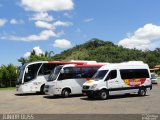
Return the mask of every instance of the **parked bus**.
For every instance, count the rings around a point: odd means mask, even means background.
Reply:
[[[132,61],[128,62],[115,64],[111,64],[106,66],[102,66],[92,78],[92,80],[88,81],[83,84],[83,88],[82,90],[83,94],[85,94],[90,98],[95,98],[99,97],[101,99],[107,99],[109,95],[129,94],[133,94],[137,93],[141,96],[142,96],[146,95],[146,91],[150,89],[152,89],[151,78],[150,71],[148,65],[144,63],[141,61]]]
[[[59,65],[69,64],[73,64],[82,65],[88,63],[96,63],[96,61],[67,61],[69,62],[61,61],[49,61],[51,62],[45,61],[39,61],[37,62],[33,62],[25,64],[21,67],[20,66],[19,74],[16,85],[17,91],[17,93],[25,93],[42,92],[43,94],[44,85],[47,80],[49,75],[54,68]]]
[[[56,67],[50,75],[47,82],[46,82],[44,90],[45,94],[47,94],[52,96],[57,95],[61,95],[63,97],[67,97],[71,94],[82,94],[82,86],[83,84],[86,80],[91,78],[101,66],[106,65],[103,63],[96,63],[94,64],[76,65],[75,64],[61,65]]]

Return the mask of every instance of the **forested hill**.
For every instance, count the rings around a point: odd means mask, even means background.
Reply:
[[[129,61],[135,61],[133,60],[143,61],[146,63],[148,63],[150,67],[154,67],[156,64],[160,64],[160,48],[158,48],[153,51],[143,51],[134,49],[130,49],[124,48],[120,46],[116,45],[109,41],[105,41],[97,39],[93,39],[81,45],[78,45],[70,49],[64,51],[59,54],[55,55],[53,59],[56,60],[94,60],[101,62],[109,62],[111,63]]]

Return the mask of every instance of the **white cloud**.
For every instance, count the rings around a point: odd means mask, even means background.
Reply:
[[[25,37],[15,36],[4,36],[0,37],[0,39],[8,40],[12,40],[25,41],[29,41],[27,42],[32,41],[48,40],[50,37],[57,37],[58,32],[57,34],[51,30],[45,30],[43,31],[37,35],[30,35]]]
[[[94,18],[88,18],[83,21],[85,22],[90,22],[94,20]]]
[[[55,29],[55,26],[46,22],[42,21],[36,21],[35,24],[37,27],[49,29]]]
[[[24,58],[29,58],[31,54],[31,52],[27,52],[24,54]]]
[[[71,42],[69,40],[63,39],[58,39],[54,41],[53,46],[57,48],[68,48],[72,46]]]
[[[22,20],[17,20],[13,18],[13,19],[10,20],[10,24],[23,24],[25,22]]]
[[[73,9],[74,5],[73,1],[71,0],[21,0],[21,4],[25,9],[26,10],[38,12],[54,11],[58,11],[69,10]]]
[[[60,26],[67,26],[65,27],[73,25],[73,23],[69,22],[57,21],[53,24],[55,27]]]
[[[78,29],[77,27],[76,32],[81,33],[81,29],[79,27]]]
[[[65,11],[64,16],[65,16],[69,18],[70,18],[74,17],[70,14],[66,12]]]
[[[39,55],[37,56],[44,54],[43,50],[38,46],[34,47],[32,51],[34,50],[36,55]]]
[[[43,54],[44,54],[44,52],[39,46],[35,46],[32,50],[33,51],[29,52],[27,52],[24,54],[24,58],[28,59],[31,55],[31,52],[33,52],[34,49],[36,55],[39,56]]]
[[[63,30],[57,33],[57,37],[62,37],[60,36],[65,35],[65,32]]]
[[[11,19],[10,22],[10,24],[17,24],[18,23],[16,19]]]
[[[34,14],[32,18],[28,19],[30,20],[34,20],[38,21],[36,20],[45,21],[49,21],[47,22],[52,21],[55,19],[51,16],[47,14],[49,13],[45,12],[41,12],[39,13]]]
[[[6,19],[1,19],[0,17],[0,27],[5,25],[7,21]]]
[[[36,22],[35,23],[35,24],[37,27],[49,29],[56,29],[56,27],[61,26],[67,27],[68,26],[72,25],[72,23],[71,22],[67,22],[57,21],[56,22],[51,24],[47,22],[42,21],[38,21]]]
[[[155,25],[151,24],[147,24],[145,25],[141,28],[137,29],[132,35],[119,41],[118,45],[120,45],[124,47],[132,49],[133,48],[134,48],[142,50],[146,50],[148,49],[152,50],[156,48],[157,47],[159,47],[160,43],[160,26]]]

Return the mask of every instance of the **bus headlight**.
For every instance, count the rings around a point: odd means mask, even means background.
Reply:
[[[90,88],[92,90],[94,90],[97,86],[97,84],[93,84]]]

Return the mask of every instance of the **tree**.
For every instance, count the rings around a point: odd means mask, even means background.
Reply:
[[[8,87],[15,86],[15,82],[17,78],[17,67],[12,64],[7,65],[9,66],[2,65],[0,68],[0,87]]]
[[[36,55],[36,54],[35,50],[32,50],[31,55],[32,56]]]
[[[23,66],[26,62],[27,63],[28,60],[22,57],[19,59],[18,58],[18,62],[20,62]]]
[[[94,39],[91,40],[85,43],[80,45],[76,45],[75,47],[71,48],[60,53],[61,54],[54,55],[53,59],[56,60],[73,60],[71,59],[95,60],[99,62],[105,62],[116,63],[128,61],[142,61],[146,63],[151,67],[153,67],[157,64],[160,64],[160,48],[158,48],[153,51],[148,50],[146,51],[140,51],[142,50],[124,48],[121,46],[116,45],[113,43],[109,41],[105,41],[94,38]]]
[[[49,58],[53,57],[54,53],[53,51],[50,51],[48,55]]]
[[[138,50],[134,48],[134,49],[123,48],[122,46],[115,45],[115,44],[109,41],[105,41],[94,38],[94,39],[91,40],[85,43],[80,45],[76,45],[76,46],[67,50],[62,51],[60,54],[56,54],[56,56],[53,51],[46,51],[45,54],[40,55],[36,56],[35,51],[32,51],[31,56],[28,58],[27,59],[22,57],[18,61],[24,64],[28,62],[43,60],[49,61],[54,60],[71,60],[75,59],[84,60],[94,60],[100,62],[106,62],[115,63],[129,61],[142,61],[146,63],[151,67],[153,67],[158,64],[160,64],[160,48],[157,48],[153,51],[149,51],[151,50],[144,51]]]
[[[53,51],[48,52],[47,50],[45,53],[45,54],[36,55],[35,51],[33,50],[31,53],[30,57],[26,58],[22,57],[19,59],[18,60],[23,66],[25,63],[37,61],[52,61],[53,60],[53,56],[52,56],[54,53]],[[52,54],[52,55],[51,55],[51,54]]]
[[[9,85],[8,83],[9,77],[9,73],[6,66],[4,65],[1,66],[2,82],[1,85],[3,87],[5,87]]]
[[[0,88],[2,85],[2,71],[0,66]]]
[[[15,80],[17,79],[17,66],[16,68],[13,64],[9,64],[7,67],[7,69],[9,73],[9,81],[10,87],[16,85],[15,84]],[[13,84],[14,84],[15,85],[13,85]]]

